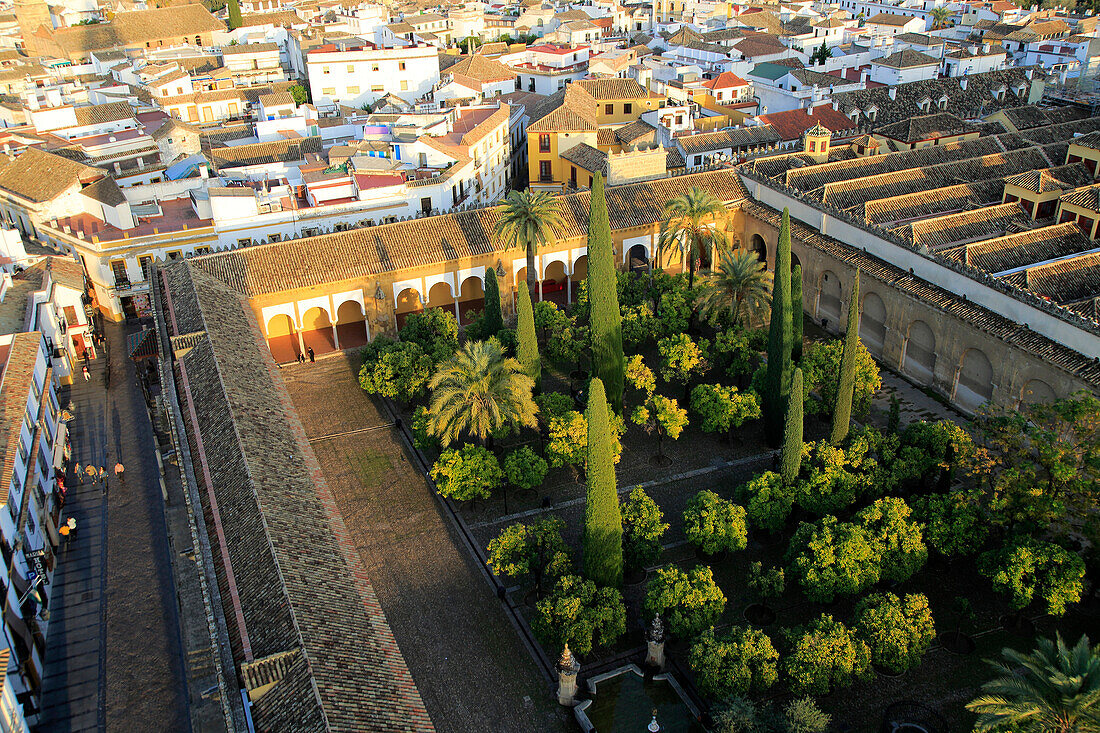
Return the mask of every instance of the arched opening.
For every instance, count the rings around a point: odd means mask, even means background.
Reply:
[[[449,310],[453,313],[454,304],[454,300],[450,284],[445,282],[438,282],[431,286],[428,293],[428,308],[440,308]]]
[[[514,288],[518,293],[518,287],[527,281],[527,267],[523,266],[518,269],[515,275]],[[533,302],[537,302],[538,298],[537,285],[536,283],[536,288],[531,294]]]
[[[1053,388],[1041,379],[1032,379],[1025,383],[1021,393],[1021,403],[1026,405],[1035,404],[1048,404],[1054,402],[1056,398]]]
[[[422,312],[423,306],[420,294],[415,288],[406,288],[399,293],[396,304],[395,312],[398,329],[404,326],[405,321],[409,315]]]
[[[542,299],[556,304],[563,307],[567,301],[567,278],[564,261],[553,261],[546,266],[542,286]]]
[[[341,349],[355,348],[365,346],[369,339],[365,317],[362,307],[357,301],[349,300],[341,303],[337,310],[337,324],[336,329]]]
[[[459,299],[460,320],[462,325],[466,325],[474,321],[484,309],[484,290],[481,278],[474,276],[469,276],[461,283]]]
[[[839,327],[840,320],[842,291],[840,279],[834,272],[826,270],[822,275],[819,285],[820,294],[818,302],[817,315],[824,327]]]
[[[762,236],[758,234],[753,234],[750,243],[750,249],[756,254],[758,259],[762,262],[767,262],[768,254],[768,250],[766,242]]]
[[[302,340],[307,348],[312,348],[315,354],[327,353],[336,350],[333,327],[328,311],[320,307],[312,307],[305,312],[302,317]]]
[[[960,367],[955,392],[955,402],[969,411],[975,411],[992,397],[993,389],[993,370],[990,360],[980,349],[972,348],[964,353]]]
[[[588,259],[587,254],[581,256],[574,262],[572,274],[569,276],[572,282],[571,297],[575,299],[578,292],[579,284],[587,279]]]
[[[869,293],[864,297],[861,315],[859,336],[868,350],[875,356],[882,356],[886,333],[886,310],[881,297],[874,293]]]
[[[296,330],[292,318],[286,314],[277,314],[270,318],[266,325],[268,345],[273,357],[277,363],[288,363],[297,361],[299,353],[299,347]]]
[[[910,325],[904,349],[903,372],[920,384],[929,385],[933,384],[936,356],[935,352],[936,342],[932,329],[924,321],[916,320]]]
[[[649,271],[649,259],[645,245],[637,244],[628,249],[627,260],[627,266],[630,272],[645,273]]]
[[[791,268],[793,273],[795,267],[800,266],[800,260],[797,255],[797,254],[792,251],[791,256]]]

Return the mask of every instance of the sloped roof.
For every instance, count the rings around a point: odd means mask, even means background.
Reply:
[[[903,26],[915,19],[914,17],[887,13],[879,13],[866,19],[865,23],[874,24],[896,26]]]
[[[563,152],[560,157],[590,172],[606,172],[607,154],[584,143],[580,143]]]
[[[481,55],[477,54],[463,58],[447,68],[447,73],[458,76],[463,76],[484,83],[514,80],[517,75],[513,70],[506,67],[499,62]]]
[[[530,122],[527,129],[536,132],[571,131],[591,131],[597,129],[596,112],[591,102],[575,97],[579,93],[591,100],[590,96],[574,87],[579,82],[575,82],[564,89],[537,103],[528,111]]]
[[[918,51],[911,49],[905,49],[881,58],[872,60],[871,64],[900,69],[917,67],[921,66],[938,65],[940,60]]]
[[[946,137],[950,137],[973,132],[974,128],[964,120],[949,112],[940,112],[934,114],[917,116],[881,127],[877,130],[876,134],[904,143],[910,143]]]
[[[225,24],[216,18],[201,4],[187,4],[144,10],[117,13],[110,22],[58,29],[46,35],[70,55],[83,55],[95,50],[110,49],[170,38],[179,38],[226,30]]]
[[[34,148],[26,148],[16,159],[0,158],[0,187],[6,190],[37,203],[48,201],[63,193],[72,186],[97,180],[105,175],[103,171],[70,159]]]
[[[651,95],[636,79],[607,78],[605,79],[582,79],[574,82],[569,86],[576,86],[588,93],[596,101],[645,98]]]
[[[858,125],[849,118],[827,104],[814,107],[812,115],[804,109],[798,109],[757,116],[762,123],[771,125],[779,135],[783,141],[791,141],[800,139],[803,132],[820,123],[832,133],[855,130]]]
[[[322,153],[322,140],[318,135],[305,138],[264,142],[210,149],[210,158],[218,169],[282,162],[290,162],[304,160],[309,153]]]
[[[123,204],[126,200],[125,196],[113,178],[109,177],[105,177],[80,190],[82,194],[105,205],[113,207]]]
[[[731,72],[722,72],[715,78],[704,82],[703,87],[714,90],[746,86],[750,83]]]

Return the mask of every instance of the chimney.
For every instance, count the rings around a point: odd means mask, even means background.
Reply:
[[[839,111],[839,103],[834,99],[833,98],[831,103],[834,110],[835,111]]]
[[[896,87],[892,85],[889,89],[889,96],[891,100],[895,100],[896,98]]]
[[[869,79],[869,71],[865,69],[860,71],[860,84],[866,85]]]
[[[967,88],[967,82],[968,80],[966,76],[962,76],[959,81],[960,87],[964,92]]]
[[[984,54],[988,54],[990,50],[990,44],[988,43],[983,43],[982,46],[982,51]]]
[[[1033,68],[1028,68],[1025,73],[1027,79],[1030,80],[1033,78],[1033,74],[1034,72]]]
[[[814,106],[811,101],[810,105],[807,109],[807,114],[810,118],[811,117],[813,116],[813,112]]]

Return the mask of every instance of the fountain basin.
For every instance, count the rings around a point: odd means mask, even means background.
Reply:
[[[587,680],[590,699],[582,702],[573,709],[579,725],[585,733],[636,733],[647,730],[655,710],[661,733],[706,733],[700,721],[699,711],[689,700],[672,675],[668,673],[657,674],[647,679],[638,665],[630,664]]]

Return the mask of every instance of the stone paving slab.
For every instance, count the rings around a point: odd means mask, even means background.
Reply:
[[[551,696],[551,686],[543,679],[471,557],[465,552],[425,480],[411,464],[388,420],[356,383],[354,357],[333,356],[312,364],[284,366],[282,373],[308,435],[396,639],[437,730],[444,733],[483,730],[523,733],[575,730],[569,716]]]

